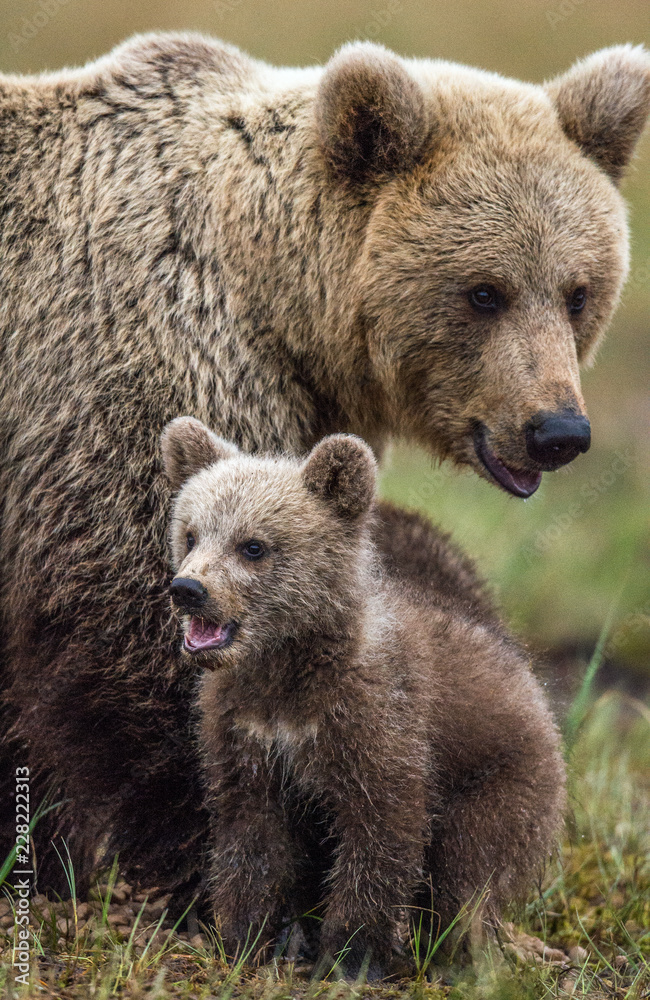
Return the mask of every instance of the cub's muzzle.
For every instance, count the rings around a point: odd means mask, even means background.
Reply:
[[[200,582],[194,579],[181,577],[173,580],[169,589],[170,596],[174,604],[179,610],[191,612],[200,609],[207,601],[209,596],[208,591]]]

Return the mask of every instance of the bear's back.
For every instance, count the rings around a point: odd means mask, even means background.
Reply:
[[[442,531],[419,513],[402,509],[385,500],[377,504],[376,517],[373,527],[373,537],[383,569],[405,589],[407,598],[418,603],[430,603],[441,609],[483,624],[499,625],[499,617],[485,583],[480,577],[474,564],[452,541],[450,536]]]

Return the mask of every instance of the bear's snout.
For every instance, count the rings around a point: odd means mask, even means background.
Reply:
[[[169,589],[170,596],[175,606],[181,610],[192,611],[202,607],[207,602],[209,595],[208,590],[196,579],[179,577],[173,580]]]
[[[590,448],[591,439],[590,422],[585,416],[566,411],[555,413],[543,411],[531,417],[526,426],[526,446],[529,457],[540,464],[549,472],[574,460],[578,454],[586,452]]]

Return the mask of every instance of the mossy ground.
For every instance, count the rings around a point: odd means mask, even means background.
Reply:
[[[13,935],[5,927],[0,946],[0,989],[6,998],[107,998],[115,996],[204,1000],[234,996],[265,1000],[374,998],[448,998],[452,1000],[498,1000],[582,996],[635,1000],[650,996],[650,714],[641,702],[609,690],[591,705],[573,746],[569,750],[571,808],[563,845],[524,908],[513,915],[515,944],[509,944],[507,927],[500,934],[502,946],[477,954],[472,965],[462,970],[434,967],[377,985],[339,981],[336,970],[322,970],[316,979],[310,967],[280,959],[263,967],[255,966],[253,948],[247,962],[229,960],[212,931],[203,928],[200,937],[178,936],[167,923],[163,900],[132,899],[130,926],[118,914],[124,898],[118,883],[110,912],[106,884],[92,900],[96,917],[86,922],[92,907],[78,905],[76,932],[73,906],[59,906],[33,917],[34,940],[30,985],[15,984],[12,962]],[[545,961],[531,949],[526,934],[545,942],[553,962]]]

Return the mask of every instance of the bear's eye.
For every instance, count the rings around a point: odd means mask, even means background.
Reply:
[[[575,289],[568,299],[568,309],[571,314],[579,314],[583,309],[587,300],[587,292],[586,288],[581,286]]]
[[[195,536],[191,532],[187,532],[186,537],[186,548],[188,552],[194,547],[195,543]]]
[[[265,553],[265,549],[262,543],[256,540],[250,540],[242,546],[241,550],[246,559],[253,561],[260,559]]]
[[[487,285],[480,285],[470,290],[469,295],[469,299],[470,303],[475,310],[481,313],[488,313],[496,311],[502,303],[502,299],[500,293],[493,286]]]

